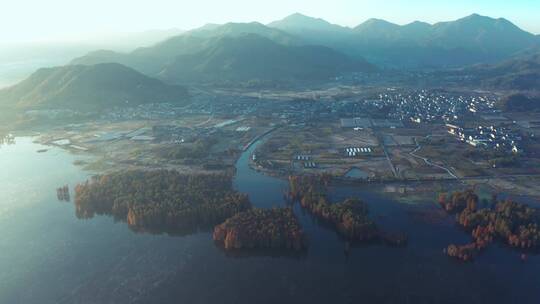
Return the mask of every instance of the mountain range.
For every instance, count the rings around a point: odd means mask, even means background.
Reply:
[[[263,80],[282,80],[286,79],[307,80],[322,80],[337,76],[344,72],[365,72],[374,70],[373,66],[359,57],[353,58],[327,46],[309,44],[294,35],[255,22],[253,23],[230,23],[223,25],[208,25],[168,39],[151,47],[137,49],[130,53],[125,54],[108,51],[98,51],[73,60],[71,64],[92,64],[108,62],[117,62],[134,68],[148,75],[154,76],[171,83],[196,81],[223,80],[245,81],[254,79]]]
[[[280,44],[255,34],[246,34],[235,37],[228,36],[222,37],[213,42],[211,46],[200,52],[178,56],[159,73],[158,77],[174,83],[194,81],[214,81],[225,80],[229,81],[260,80],[325,80],[345,72],[354,72],[369,71],[374,68],[366,62],[358,59],[354,60],[328,47],[307,45],[299,46],[292,46]]]
[[[269,40],[278,45],[289,47],[291,57],[303,50],[292,47],[309,46],[318,46],[318,50],[327,55],[331,61],[348,56],[351,61],[358,61],[357,72],[372,70],[364,63],[368,61],[381,67],[398,68],[439,68],[456,67],[484,63],[493,63],[507,59],[517,53],[540,45],[540,37],[522,30],[504,18],[497,19],[474,14],[454,21],[431,24],[417,21],[402,26],[379,19],[371,19],[353,28],[332,24],[322,19],[314,18],[299,14],[293,14],[281,20],[264,25],[256,22],[248,23],[228,23],[223,25],[209,24],[170,38],[150,47],[140,48],[125,54],[107,51],[94,52],[74,60],[72,64],[91,64],[107,62],[118,62],[134,68],[148,75],[164,77],[165,81],[185,79],[185,76],[166,78],[178,67],[193,68],[193,71],[185,70],[183,74],[193,72],[197,79],[206,79],[201,74],[205,71],[216,71],[228,66],[233,62],[241,67],[243,58],[240,54],[244,51],[250,53],[249,49],[263,50],[255,41],[243,46],[248,49],[236,48],[236,52],[228,52],[229,58],[221,57],[221,61],[210,59],[205,62],[181,64],[181,59],[200,60],[204,55],[213,54],[212,50],[224,48],[225,37],[234,38],[248,34],[256,35],[268,40],[259,39],[260,45],[267,44]],[[287,70],[288,63],[280,61],[281,56],[270,57],[277,69]],[[233,78],[242,76],[260,78],[270,78],[264,71],[257,73],[240,73]],[[334,68],[321,74],[329,75],[336,72]],[[212,67],[207,66],[211,62],[217,65]],[[321,47],[331,48],[333,52]],[[280,73],[275,77],[283,77]]]
[[[0,103],[17,108],[37,108],[64,107],[78,109],[91,109],[162,101],[181,102],[187,95],[185,88],[171,84],[263,80],[325,81],[347,73],[367,73],[377,70],[389,70],[401,68],[428,69],[439,71],[452,71],[455,75],[476,81],[475,85],[508,89],[529,90],[538,88],[540,76],[540,37],[522,30],[506,19],[496,19],[475,14],[454,21],[431,24],[417,21],[402,26],[378,19],[371,19],[353,28],[332,24],[324,20],[297,14],[265,25],[257,22],[247,23],[208,24],[202,27],[173,36],[160,42],[125,53],[108,50],[95,51],[71,61],[69,66],[41,69],[19,84],[0,91]]]
[[[344,27],[332,24],[320,19],[312,18],[297,13],[278,21],[270,23],[270,27],[280,29],[303,38],[307,42],[330,46],[352,56],[362,56],[375,63],[395,67],[434,67],[456,66],[492,62],[506,58],[516,52],[532,47],[540,45],[540,37],[522,30],[504,18],[492,18],[475,14],[453,21],[436,23],[432,25],[424,22],[417,21],[401,26],[381,19],[370,19],[353,28]]]
[[[135,106],[140,104],[168,102],[182,104],[188,99],[187,90],[183,87],[169,85],[144,75],[128,67],[114,63],[106,63],[86,66],[82,65],[71,65],[60,67],[39,69],[28,78],[14,86],[0,90],[0,105],[8,109],[36,110],[47,109],[67,109],[79,111],[96,111],[118,107]]]

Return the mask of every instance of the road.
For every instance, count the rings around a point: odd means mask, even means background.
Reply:
[[[459,180],[460,178],[454,174],[451,170],[443,166],[438,165],[430,161],[429,159],[415,154],[417,152],[423,147],[417,143],[416,138],[414,138],[414,140],[416,144],[417,147],[413,151],[409,152],[410,155],[416,158],[423,160],[427,165],[435,167],[441,169],[445,171],[456,180]]]
[[[377,139],[380,143],[386,158],[390,167],[395,178],[400,178],[400,177],[394,165],[393,164],[386,147],[384,141],[384,139],[377,131],[376,135]]]

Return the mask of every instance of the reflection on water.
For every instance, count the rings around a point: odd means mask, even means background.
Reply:
[[[295,204],[294,208],[310,241],[308,253],[300,258],[252,255],[248,258],[231,258],[212,243],[210,232],[201,232],[181,237],[133,233],[124,223],[115,223],[112,218],[101,216],[88,220],[77,220],[73,204],[59,204],[53,189],[68,182],[70,186],[87,179],[89,174],[74,166],[75,157],[57,149],[52,149],[45,153],[35,153],[44,146],[34,144],[28,138],[17,138],[17,144],[0,148],[0,192],[3,196],[0,205],[0,303],[280,303],[539,303],[540,261],[536,255],[523,264],[515,252],[505,247],[493,248],[472,264],[457,263],[441,253],[449,242],[466,242],[471,238],[452,224],[454,220],[451,216],[438,216],[436,221],[422,220],[409,215],[423,209],[435,211],[433,204],[403,205],[372,192],[370,185],[331,188],[332,201],[342,200],[350,196],[356,196],[369,203],[371,215],[381,227],[391,230],[402,230],[409,235],[409,247],[396,249],[375,244],[358,247],[350,246],[338,237],[334,231],[324,227]],[[248,168],[249,155],[255,146],[239,159],[234,185],[240,191],[249,194],[251,201],[258,207],[283,206],[283,193],[288,189],[286,181],[262,175]]]
[[[232,249],[225,250],[223,246],[216,243],[216,247],[218,247],[226,257],[231,258],[237,258],[241,259],[246,258],[257,258],[255,257],[264,258],[270,257],[273,258],[288,258],[300,260],[307,258],[308,254],[308,249],[296,250],[282,249],[278,248],[268,249],[264,248],[260,249],[259,248],[243,249],[238,250]]]

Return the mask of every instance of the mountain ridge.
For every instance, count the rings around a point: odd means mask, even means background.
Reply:
[[[208,24],[204,26],[167,39],[150,47],[140,48],[128,54],[95,52],[73,60],[71,64],[92,64],[108,62],[117,62],[131,67],[150,76],[159,75],[180,56],[197,54],[213,46],[220,37],[236,37],[247,34],[256,34],[280,44],[292,46],[317,45],[331,48],[359,61],[365,60],[383,67],[412,69],[461,67],[483,63],[494,63],[509,58],[515,53],[536,46],[540,46],[540,37],[524,31],[506,19],[502,18],[493,18],[474,14],[455,20],[431,24],[419,21],[415,21],[401,26],[381,19],[370,19],[353,28],[333,24],[323,19],[296,13],[265,25],[257,22],[245,23]]]
[[[483,86],[493,88],[519,90],[538,90],[540,87],[540,51],[535,52],[531,50],[531,53],[526,53],[517,55],[511,58],[495,64],[485,64],[468,67],[458,71],[458,74],[465,75],[469,75],[475,78]]]
[[[335,50],[322,46],[290,46],[279,44],[269,39],[253,34],[246,34],[238,37],[222,37],[211,47],[199,53],[180,56],[159,75],[162,79],[174,80],[172,82],[187,81],[191,79],[200,79],[209,81],[222,79],[239,81],[254,80],[282,80],[286,79],[307,80],[323,79],[336,76],[341,72],[362,72],[371,71],[375,68],[366,62],[351,59]]]
[[[389,64],[400,67],[400,63],[409,61],[416,62],[415,66],[466,66],[474,63],[493,62],[506,58],[516,52],[540,44],[539,37],[523,30],[504,18],[494,18],[474,14],[452,21],[439,22],[434,24],[418,21],[403,25],[399,25],[380,19],[372,18],[352,28],[341,27],[339,33],[334,31],[331,35],[323,36],[324,31],[320,31],[316,35],[308,36],[308,42],[313,42],[333,47],[352,56],[357,55],[383,65]],[[286,30],[300,34],[303,28],[301,24],[297,24],[295,29],[287,28]],[[396,48],[403,48],[402,52],[395,52]],[[279,24],[279,22],[274,22],[269,25]]]
[[[345,55],[336,50],[320,45],[309,45],[292,34],[254,22],[255,23],[230,23],[220,26],[207,26],[170,38],[151,47],[137,49],[131,53],[125,54],[103,51],[91,53],[84,57],[75,59],[70,64],[94,64],[106,62],[117,62],[131,67],[150,76],[157,77],[168,83],[190,82],[195,80],[210,79],[211,74],[220,75],[225,78],[230,77],[238,81],[254,79],[320,79],[325,77],[336,76],[341,72],[356,71],[370,71],[375,69],[361,58],[350,59]],[[232,39],[241,42],[241,47],[235,47],[226,43]],[[259,45],[261,44],[275,51],[275,55]],[[241,70],[236,72],[232,70],[233,66]],[[300,65],[306,72],[301,74]],[[260,67],[257,72],[253,67]],[[335,63],[335,67],[327,62]],[[287,75],[287,70],[293,74]],[[186,75],[192,75],[191,80]],[[190,65],[189,60],[194,60]],[[211,63],[217,66],[211,67]],[[230,57],[225,58],[225,54]]]

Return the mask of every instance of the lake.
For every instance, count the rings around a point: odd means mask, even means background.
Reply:
[[[240,257],[227,255],[213,243],[210,231],[182,237],[134,233],[123,223],[106,216],[98,216],[88,220],[77,220],[73,203],[57,201],[56,188],[65,184],[72,186],[92,175],[72,163],[84,157],[70,154],[62,150],[33,143],[31,138],[16,138],[16,144],[0,147],[0,270],[0,303],[270,303],[540,303],[540,258],[532,255],[526,263],[520,261],[519,252],[494,244],[472,263],[464,264],[448,258],[441,251],[450,243],[465,243],[471,239],[455,225],[452,216],[439,216],[435,222],[415,214],[440,214],[435,203],[402,204],[372,191],[370,186],[332,187],[331,194],[333,201],[355,196],[369,203],[371,217],[383,228],[408,232],[410,244],[405,248],[392,248],[381,245],[365,245],[346,250],[345,242],[332,231],[295,206],[295,210],[309,239],[309,251],[303,256],[268,256],[263,254]],[[284,206],[283,193],[288,190],[286,181],[260,174],[249,167],[250,154],[257,148],[256,143],[242,155],[238,162],[234,185],[239,191],[247,193],[256,207]],[[42,149],[49,149],[43,153],[36,153]]]

